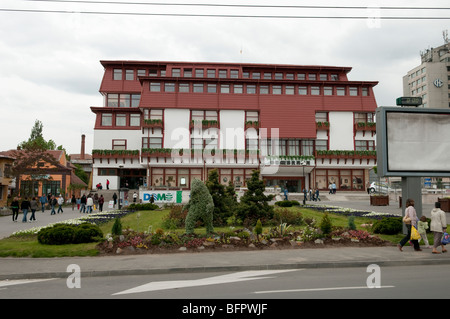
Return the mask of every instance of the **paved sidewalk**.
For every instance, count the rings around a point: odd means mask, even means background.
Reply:
[[[226,252],[207,252],[162,254],[128,255],[97,257],[49,258],[0,258],[0,280],[10,279],[68,277],[67,267],[71,264],[76,264],[81,267],[82,276],[101,276],[151,274],[181,272],[234,271],[264,269],[311,268],[355,267],[366,267],[371,264],[376,264],[380,266],[450,264],[450,253],[435,255],[431,253],[431,249],[424,249],[420,252],[414,252],[410,246],[404,248],[402,253],[395,246],[362,248],[324,248],[318,244],[318,249],[298,249]],[[69,207],[64,209],[64,214],[50,215],[50,211],[36,212],[36,223],[21,223],[22,214],[20,214],[17,224],[12,222],[11,216],[0,217],[0,237],[6,237],[15,231],[82,216],[77,210],[74,211]],[[397,214],[401,215],[401,211],[398,207],[398,202],[386,207],[374,207],[369,205],[369,201],[357,195],[345,194],[341,196],[330,195],[330,200],[324,200],[317,203],[336,206]],[[425,216],[428,207],[424,207]]]

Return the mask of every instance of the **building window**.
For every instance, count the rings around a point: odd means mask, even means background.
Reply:
[[[112,126],[112,113],[103,113],[102,116],[102,120],[101,125],[104,126]]]
[[[352,96],[357,96],[358,94],[358,88],[356,87],[350,87],[349,90],[349,95]]]
[[[179,83],[179,87],[178,89],[180,93],[188,93],[189,91],[189,83]]]
[[[272,94],[282,94],[282,87],[279,85],[274,85],[272,88]]]
[[[311,95],[320,95],[320,87],[316,86],[312,86],[311,89]]]
[[[230,78],[238,78],[239,74],[239,70],[230,70]]]
[[[337,86],[336,91],[337,96],[345,96],[345,87],[338,87]]]
[[[195,77],[199,78],[203,78],[204,76],[204,70],[202,69],[195,69]]]
[[[143,137],[142,142],[142,147],[143,149],[148,148],[154,148],[159,149],[157,148],[162,148],[162,138],[160,137]]]
[[[298,73],[297,75],[297,79],[300,80],[305,80],[306,79],[306,75],[303,73]]]
[[[255,94],[256,92],[256,86],[254,85],[247,85],[246,88],[246,93],[249,94]]]
[[[292,73],[287,73],[286,75],[286,79],[290,80],[294,80],[294,74]]]
[[[153,120],[162,120],[163,118],[163,110],[161,109],[151,109],[150,112],[150,119]]]
[[[369,95],[368,92],[368,88],[362,88],[362,96],[368,96]]]
[[[334,81],[338,81],[339,79],[339,75],[337,74],[331,74],[331,80]]]
[[[265,72],[264,75],[264,79],[270,79],[268,80],[272,79],[272,74],[267,72]]]
[[[207,87],[207,92],[210,93],[215,93],[217,92],[217,88],[216,84],[208,84]]]
[[[160,92],[160,90],[161,84],[158,82],[151,82],[150,85],[150,92]]]
[[[230,93],[230,85],[226,84],[221,84],[220,91],[222,93]]]
[[[173,68],[175,69],[172,69],[172,77],[180,77],[181,75],[181,69],[177,68]]]
[[[218,112],[216,111],[206,111],[205,114],[205,120],[209,120],[209,121],[213,120],[217,121],[218,119]]]
[[[196,93],[203,93],[203,89],[204,87],[203,83],[194,83],[193,86],[193,92]]]
[[[300,154],[300,140],[288,140],[288,155],[293,156],[301,155]]]
[[[134,80],[134,70],[127,69],[125,72],[125,80]]]
[[[130,126],[140,126],[140,114],[130,114]]]
[[[235,84],[233,88],[234,93],[237,94],[242,94],[243,92],[243,85],[241,84]]]
[[[204,120],[204,111],[192,110],[191,113],[191,120],[194,121],[200,121]]]
[[[355,150],[358,151],[370,151],[375,150],[375,141],[371,140],[355,140]]]
[[[311,80],[316,80],[316,74],[308,74],[308,79]]]
[[[246,150],[258,150],[258,139],[256,138],[246,138]]]
[[[227,76],[227,70],[219,70],[219,78],[226,78]]]
[[[119,94],[107,94],[107,106],[110,107],[118,107],[119,101]]]
[[[328,77],[327,74],[320,74],[319,77],[320,80],[323,81],[327,81]]]
[[[188,77],[191,78],[192,76],[192,69],[186,69],[188,68],[184,69],[184,77]]]
[[[277,72],[275,74],[275,80],[282,80],[283,78],[283,73]]]
[[[298,89],[298,94],[301,95],[307,95],[307,87],[305,86],[299,86]]]
[[[146,70],[144,69],[138,69],[137,72],[137,76],[146,76]]]
[[[328,113],[326,112],[317,112],[315,116],[316,123],[319,122],[328,122]]]
[[[128,142],[124,139],[113,139],[112,142],[112,149],[115,150],[126,150],[126,142]]]
[[[122,69],[114,69],[113,72],[113,79],[116,80],[122,80]]]
[[[207,72],[207,77],[210,78],[215,78],[216,76],[216,70],[214,69],[208,69]]]
[[[149,70],[149,76],[151,76],[156,77],[158,73],[158,71],[156,70]]]
[[[333,88],[331,87],[324,87],[324,95],[327,96],[331,96],[333,93]]]
[[[131,107],[138,107],[140,102],[140,99],[141,95],[139,94],[132,94],[131,97]]]
[[[116,126],[126,126],[126,122],[127,118],[126,114],[116,114],[115,122]]]
[[[288,85],[285,88],[285,94],[290,95],[294,95],[294,90],[295,92],[294,86]]]
[[[165,83],[165,87],[164,88],[165,92],[175,92],[175,83]]]
[[[260,72],[253,72],[252,74],[252,78],[255,79],[260,79]]]
[[[314,155],[314,141],[312,140],[302,140],[301,144],[302,150],[302,151],[301,155],[305,156],[309,156]]]
[[[323,150],[327,150],[328,148],[328,141],[326,140],[316,140],[315,145],[315,147],[316,151]]]
[[[269,86],[267,85],[261,85],[260,88],[260,94],[269,94]]]
[[[259,121],[259,116],[258,112],[254,111],[246,111],[246,121],[257,122]]]
[[[191,138],[191,149],[203,149],[203,139],[199,138]]]

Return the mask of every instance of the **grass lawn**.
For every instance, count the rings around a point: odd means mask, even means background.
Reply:
[[[96,243],[63,245],[45,245],[38,243],[36,236],[22,236],[18,237],[11,237],[0,240],[0,257],[12,256],[13,257],[60,257],[83,256],[96,256],[99,252],[95,249]],[[162,222],[164,217],[169,214],[169,208],[164,210],[142,211],[131,213],[121,218],[123,228],[130,228],[139,232],[143,232],[154,231],[158,228],[162,228]],[[304,218],[314,218],[319,224],[322,218],[323,213],[312,209],[293,207],[287,209],[294,210],[300,210]],[[336,214],[328,213],[333,226],[344,227],[348,227],[348,217]],[[368,229],[361,227],[361,224],[370,224],[374,220],[369,218],[355,217],[355,224],[358,229]],[[111,233],[114,220],[99,225],[104,235]],[[403,237],[402,233],[397,235],[380,235],[381,238],[396,243]],[[214,228],[216,232],[226,231],[229,227]],[[195,233],[204,234],[205,228],[198,228]],[[177,232],[184,233],[184,229],[176,229]],[[432,235],[428,238],[432,243]]]

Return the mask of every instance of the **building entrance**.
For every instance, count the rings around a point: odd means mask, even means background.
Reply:
[[[120,187],[120,188],[137,189],[144,184],[145,179],[147,174],[146,169],[119,169]]]

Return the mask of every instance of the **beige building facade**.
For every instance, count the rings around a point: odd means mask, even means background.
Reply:
[[[403,78],[403,96],[410,97],[422,97],[422,104],[418,107],[439,108],[450,108],[450,57],[449,48],[450,44],[447,43],[436,48],[430,48],[421,53],[421,64],[408,72]]]

